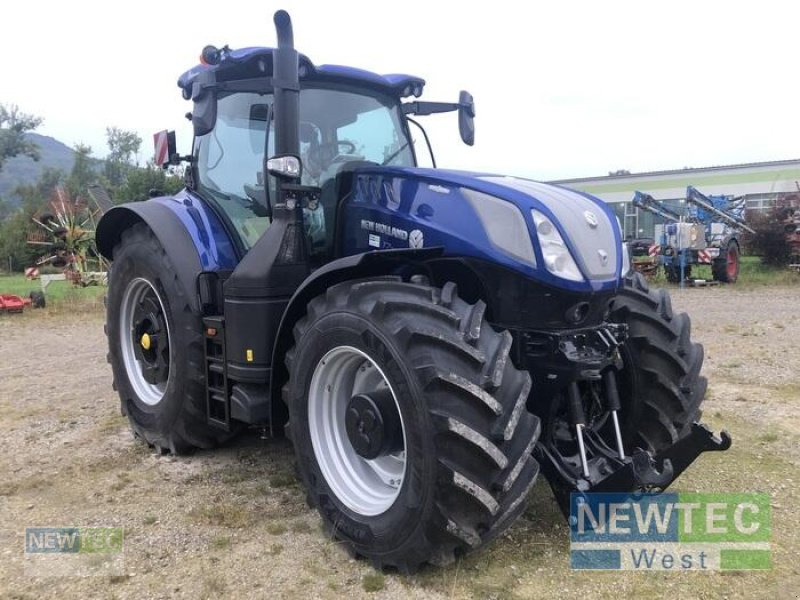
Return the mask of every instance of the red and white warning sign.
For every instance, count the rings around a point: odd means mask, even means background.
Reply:
[[[659,245],[653,245],[649,247],[648,251],[648,255],[651,256],[655,256],[661,253],[661,246]]]
[[[154,139],[155,155],[154,160],[156,165],[162,166],[169,162],[169,133],[167,130],[163,130],[154,134]]]
[[[711,263],[711,259],[710,255],[707,251],[703,250],[698,250],[698,262],[702,264],[709,264]]]
[[[25,275],[26,279],[31,280],[38,279],[40,275],[38,267],[29,267],[25,269]]]

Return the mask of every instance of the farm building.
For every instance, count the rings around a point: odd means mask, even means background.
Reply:
[[[701,168],[697,168],[560,180],[551,182],[563,186],[595,195],[612,205],[623,225],[625,237],[653,237],[655,224],[659,223],[660,219],[647,212],[636,209],[630,201],[636,190],[648,193],[669,207],[680,212],[684,205],[686,186],[692,185],[707,195],[727,195],[735,197],[745,196],[747,211],[768,209],[779,194],[800,191],[800,159],[787,160]]]

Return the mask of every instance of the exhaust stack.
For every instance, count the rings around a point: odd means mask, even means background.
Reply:
[[[274,103],[275,125],[275,150],[277,155],[288,154],[299,155],[299,56],[294,47],[292,22],[289,14],[283,10],[278,10],[274,16],[278,45],[273,57]]]

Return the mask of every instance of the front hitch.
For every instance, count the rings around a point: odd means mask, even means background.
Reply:
[[[731,437],[725,429],[717,436],[703,424],[694,422],[689,433],[672,445],[654,455],[648,451],[637,449],[633,455],[620,460],[597,435],[587,436],[587,440],[597,458],[591,461],[589,478],[576,478],[571,474],[573,470],[552,449],[540,444],[534,449],[534,454],[550,484],[562,512],[568,517],[570,510],[570,493],[582,494],[607,492],[661,492],[674,482],[691,463],[703,452],[728,450],[732,443]]]

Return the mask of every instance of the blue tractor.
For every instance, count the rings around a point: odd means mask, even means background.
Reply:
[[[187,161],[186,188],[177,195],[119,206],[106,213],[97,230],[98,248],[112,263],[107,302],[107,333],[115,386],[134,433],[160,452],[180,453],[221,444],[250,425],[293,441],[299,477],[333,537],[377,566],[412,572],[425,563],[442,564],[497,537],[526,509],[526,499],[541,467],[565,513],[572,493],[665,489],[702,451],[728,448],[729,436],[718,438],[697,422],[705,390],[702,346],[691,341],[689,317],[671,309],[669,296],[632,273],[615,216],[604,203],[588,195],[515,177],[419,168],[410,129],[416,115],[456,111],[463,142],[473,144],[475,107],[466,91],[453,103],[420,101],[425,80],[409,75],[380,75],[346,66],[316,65],[294,49],[290,16],[281,10],[275,16],[278,48],[204,48],[203,63],[179,77],[195,136],[191,156],[176,156],[173,135],[160,138],[167,162]]]

